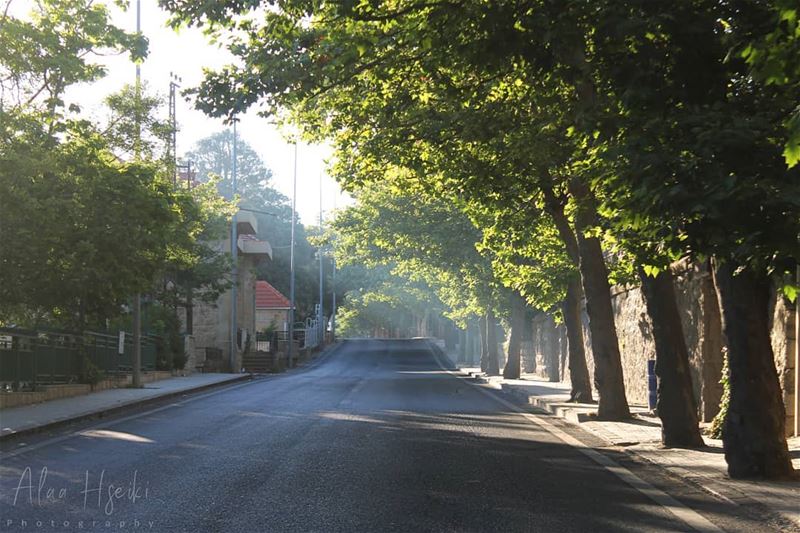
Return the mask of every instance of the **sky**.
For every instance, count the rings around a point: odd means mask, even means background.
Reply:
[[[180,77],[182,88],[194,87],[201,81],[203,67],[219,67],[231,61],[229,53],[210,44],[198,28],[181,29],[179,34],[165,25],[169,15],[159,8],[156,0],[141,0],[141,31],[149,40],[149,55],[140,68],[142,79],[151,90],[167,97],[171,72]],[[320,204],[320,179],[322,182],[322,209],[327,219],[334,207],[341,207],[351,201],[325,173],[325,160],[331,156],[331,147],[300,144],[298,148],[297,175],[297,207],[302,223],[309,225],[318,223]],[[258,152],[273,173],[272,185],[291,199],[294,161],[294,150],[274,124],[253,112],[241,116],[237,128],[238,135]],[[127,55],[98,57],[97,62],[104,64],[108,73],[106,77],[91,84],[73,87],[66,95],[68,101],[78,102],[86,112],[100,118],[103,98],[135,80],[135,68]],[[179,96],[176,112],[179,129],[177,144],[178,156],[191,149],[197,141],[226,127],[221,120],[208,117],[193,108],[193,104]],[[136,29],[135,0],[131,0],[131,7],[127,12],[109,4],[113,24],[132,32]]]

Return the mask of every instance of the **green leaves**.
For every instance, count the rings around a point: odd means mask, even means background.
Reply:
[[[644,271],[647,276],[655,278],[662,270],[662,269],[657,266],[649,265],[643,265],[642,267]]]
[[[0,79],[3,94],[0,127],[0,279],[0,322],[34,325],[40,320],[67,327],[81,328],[102,323],[122,313],[122,306],[133,293],[153,291],[156,280],[168,271],[190,277],[196,285],[220,286],[220,276],[230,268],[208,241],[219,237],[220,220],[229,215],[229,207],[202,187],[190,193],[173,188],[174,167],[167,157],[165,143],[171,132],[170,126],[157,118],[162,101],[145,93],[141,98],[130,85],[107,99],[109,118],[102,126],[76,116],[81,110],[72,106],[65,112],[61,96],[70,84],[95,81],[105,74],[102,67],[89,61],[94,55],[127,52],[140,59],[146,51],[146,40],[111,26],[106,6],[80,0],[45,0],[36,3],[34,12],[24,20],[7,14],[0,23]]]
[[[105,74],[102,65],[90,61],[93,56],[129,52],[134,59],[143,58],[147,52],[147,41],[143,37],[128,33],[110,23],[110,15],[105,5],[79,0],[47,0],[33,4],[34,8],[28,19],[21,19],[6,13],[0,26],[0,81],[6,96],[2,103],[4,110],[20,107],[40,106],[52,115],[63,105],[61,98],[65,88],[75,83],[96,81]]]
[[[678,257],[718,255],[744,263],[766,265],[797,255],[800,137],[797,117],[797,15],[793,0],[741,5],[713,1],[681,2],[667,9],[658,2],[569,2],[417,3],[413,1],[322,3],[288,0],[266,15],[264,22],[243,28],[233,20],[252,7],[248,2],[207,3],[171,2],[179,16],[196,23],[206,17],[244,35],[233,49],[243,66],[209,74],[198,92],[202,109],[222,116],[259,102],[299,123],[312,138],[330,140],[336,150],[335,174],[347,189],[361,192],[364,205],[342,218],[341,233],[356,254],[369,264],[388,258],[400,269],[464,278],[463,300],[488,306],[502,285],[524,292],[532,304],[547,306],[557,299],[565,278],[573,272],[539,203],[544,184],[555,191],[568,219],[575,202],[564,192],[567,181],[584,184],[602,216],[588,230],[606,244],[614,281],[623,282],[633,270],[633,258],[654,273]],[[464,232],[475,247],[450,248],[457,232]],[[456,291],[444,283],[438,297],[447,304]],[[371,188],[388,181],[395,189]],[[479,296],[480,281],[491,288]]]
[[[174,214],[162,200],[167,190],[157,179],[155,169],[147,164],[121,164],[107,151],[101,138],[82,129],[71,133],[63,142],[42,144],[22,141],[1,144],[4,162],[0,176],[0,186],[4,207],[0,212],[0,247],[3,251],[1,276],[15,289],[0,288],[0,321],[12,309],[25,307],[45,315],[55,313],[56,309],[68,311],[70,325],[80,316],[114,316],[127,297],[134,292],[148,289],[165,257],[167,245],[164,229],[174,222]]]
[[[793,303],[797,301],[798,294],[800,290],[797,285],[793,284],[786,284],[782,286],[782,291],[789,301]]]
[[[768,86],[779,86],[786,89],[794,100],[792,104],[795,109],[785,114],[786,140],[783,154],[788,168],[794,167],[800,160],[800,110],[797,106],[797,91],[800,86],[800,24],[798,24],[798,6],[793,0],[772,0],[770,12],[763,18],[770,21],[771,26],[765,31],[761,28],[749,35],[750,39],[742,48],[739,54],[750,68],[750,74],[757,80]]]
[[[787,123],[788,136],[783,154],[785,160],[788,168],[796,166],[800,160],[800,105],[794,111]]]

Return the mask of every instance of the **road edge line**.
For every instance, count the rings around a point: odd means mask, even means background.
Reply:
[[[663,507],[677,518],[697,531],[723,531],[722,529],[696,511],[680,502],[665,492],[639,477],[630,470],[612,459],[563,431],[541,417],[530,413],[481,386],[467,381],[468,384],[474,387],[483,394],[493,399],[502,405],[510,409],[527,420],[534,423],[565,443],[573,447],[596,463],[615,475],[630,486],[656,503]],[[466,376],[461,370],[457,372],[449,369],[442,365],[439,354],[440,348],[428,340],[428,347],[440,369],[456,377]]]

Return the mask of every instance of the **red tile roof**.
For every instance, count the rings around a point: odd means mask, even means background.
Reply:
[[[256,282],[256,309],[289,309],[291,305],[289,300],[270,284],[265,281],[260,280]]]

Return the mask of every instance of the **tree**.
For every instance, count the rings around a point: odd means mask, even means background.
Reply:
[[[94,53],[126,51],[139,58],[145,52],[145,41],[110,24],[105,7],[69,0],[39,2],[27,21],[5,14],[0,27],[2,86],[0,157],[3,161],[0,183],[3,207],[0,211],[0,234],[3,241],[0,273],[6,282],[2,291],[2,320],[34,324],[45,318],[73,326],[83,327],[89,319],[115,313],[128,294],[144,287],[165,256],[164,234],[160,229],[171,224],[175,218],[163,199],[170,193],[156,177],[157,169],[146,163],[122,163],[113,156],[106,141],[87,121],[69,117],[63,108],[63,92],[71,83],[96,81],[103,73],[103,69],[87,60]]]
[[[352,262],[352,257],[350,262],[343,265],[343,281],[351,280],[344,301],[337,314],[337,322],[339,331],[342,336],[376,336],[403,337],[424,335],[417,327],[419,317],[425,316],[432,311],[437,315],[441,312],[442,304],[436,299],[431,289],[420,282],[413,282],[405,278],[391,274],[391,267],[374,267],[367,269],[363,266]]]
[[[505,379],[519,379],[521,372],[521,352],[520,348],[522,332],[526,320],[525,311],[524,300],[517,295],[513,295],[511,301],[511,316],[509,322],[508,334],[507,345],[508,343],[506,364],[503,370],[502,374]]]
[[[3,8],[3,15],[0,27],[0,103],[4,114],[22,111],[45,112],[51,133],[59,123],[55,120],[63,111],[63,95],[65,88],[76,83],[96,81],[106,75],[103,65],[90,62],[91,58],[103,55],[129,53],[133,61],[143,59],[147,52],[147,40],[140,35],[128,33],[111,23],[107,6],[86,0],[49,0],[36,3],[29,16],[25,18],[16,17],[8,13],[13,0],[5,0]]]
[[[1,144],[0,194],[4,201],[0,214],[0,238],[2,242],[1,276],[6,282],[0,292],[3,320],[22,321],[24,315],[34,323],[44,319],[54,320],[77,328],[116,313],[132,292],[147,290],[166,257],[167,245],[165,228],[175,224],[175,213],[163,202],[170,194],[168,185],[155,179],[156,170],[150,165],[137,163],[120,164],[108,151],[102,138],[90,130],[71,131],[66,140],[53,144],[48,136],[38,142],[18,138]]]
[[[209,302],[215,301],[222,292],[230,287],[230,258],[227,253],[216,248],[215,243],[226,235],[230,218],[233,212],[233,205],[217,193],[216,178],[212,178],[207,182],[193,188],[171,187],[169,202],[176,222],[161,229],[166,235],[166,257],[160,273],[163,278],[161,284],[154,280],[149,291],[160,303],[166,313],[170,309],[174,316],[162,322],[174,328],[163,334],[178,339],[180,325],[176,313],[178,307],[185,307],[187,332],[192,332],[194,298]],[[146,86],[137,88],[127,84],[118,92],[108,96],[105,101],[109,112],[102,134],[118,158],[123,161],[132,159],[151,161],[158,171],[159,179],[171,183],[176,171],[169,147],[173,127],[164,113],[165,103],[162,97],[150,93]]]
[[[234,68],[210,76],[199,92],[201,107],[213,114],[227,113],[263,97],[268,105],[282,105],[295,109],[299,117],[313,124],[308,129],[339,130],[340,155],[378,153],[401,145],[407,153],[386,157],[389,161],[406,163],[419,140],[428,140],[415,128],[412,133],[407,126],[425,119],[429,106],[421,106],[422,112],[407,117],[401,113],[413,108],[408,104],[453,102],[467,113],[488,99],[490,108],[497,109],[498,99],[521,85],[519,76],[524,75],[510,57],[502,57],[519,42],[489,42],[483,32],[490,28],[494,35],[518,35],[506,5],[488,13],[482,7],[454,10],[449,6],[411,6],[405,9],[379,16],[343,9],[342,17],[322,15],[320,19],[332,22],[332,27],[296,25],[290,21],[300,15],[291,8],[268,15],[277,24],[289,23],[296,33],[275,35],[261,32],[255,40],[274,37],[275,54],[249,56],[251,50],[243,41],[237,49],[245,64],[254,60],[268,63],[257,66],[260,72],[281,74],[252,90],[246,82],[234,88],[230,84],[240,73]],[[603,264],[598,245],[585,250],[593,261],[584,263],[591,272],[601,271],[587,278],[593,285],[597,305],[590,306],[595,351],[600,353],[598,371],[602,389],[599,409],[602,417],[626,417],[628,412],[623,391],[618,349],[611,315],[599,312],[610,308],[609,294],[603,299]],[[176,1],[168,5],[192,20],[203,14],[226,25],[236,10],[235,6],[220,6],[212,12]],[[472,112],[457,127],[457,133],[479,133],[494,122],[494,117],[477,119]],[[298,65],[292,57],[293,42],[306,42],[312,45],[304,49],[308,60],[302,70],[291,70]],[[341,172],[352,180],[362,179],[369,172],[345,157]],[[403,31],[407,32],[401,54],[381,48],[384,44],[397,41],[396,36]],[[477,197],[488,192],[473,178],[465,189]],[[446,137],[441,123],[434,123],[431,132],[438,141]],[[380,165],[373,165],[374,179],[380,179]],[[508,182],[490,188],[492,196]],[[453,43],[473,43],[454,50]],[[378,118],[382,120],[383,128],[372,128]],[[429,19],[438,21],[430,26],[425,21]],[[357,141],[358,151],[349,150]],[[382,40],[391,32],[393,39]],[[425,43],[421,50],[414,43]],[[385,120],[400,117],[389,124]],[[454,65],[456,57],[463,61]]]
[[[771,5],[771,16],[762,19],[766,28],[750,34],[751,40],[740,40],[734,50],[742,58],[746,61],[754,78],[767,86],[773,85],[791,87],[795,95],[800,84],[800,32],[798,32],[798,7],[792,0],[772,0]],[[800,162],[800,104],[795,100],[797,106],[783,117],[787,132],[783,155],[788,167],[792,168]]]
[[[748,74],[748,67],[735,52],[736,46],[766,32],[772,17],[768,5],[752,3],[742,7],[703,2],[695,5],[681,4],[669,15],[653,6],[629,12],[639,21],[629,27],[625,46],[618,37],[603,36],[596,73],[627,97],[619,101],[623,111],[603,120],[614,131],[603,157],[615,163],[604,185],[624,212],[623,221],[644,217],[637,233],[673,256],[715,256],[718,266],[715,273],[730,361],[731,404],[738,404],[734,415],[728,417],[722,434],[731,477],[763,476],[777,478],[792,476],[784,434],[784,415],[769,337],[769,318],[763,302],[769,298],[771,272],[783,272],[800,257],[797,236],[800,231],[797,172],[786,169],[783,154],[787,137],[782,122],[796,103],[790,90],[760,86]],[[635,62],[637,75],[630,76]],[[748,313],[737,312],[746,306]]]
[[[467,318],[477,315],[486,318],[487,324],[480,333],[489,348],[484,356],[481,368],[491,374],[500,374],[496,342],[490,343],[495,325],[494,311],[503,299],[501,285],[493,275],[490,262],[478,252],[476,246],[480,238],[480,233],[463,213],[446,203],[414,194],[407,176],[400,174],[395,176],[396,182],[376,183],[365,187],[356,194],[357,205],[344,210],[336,219],[334,226],[339,235],[338,248],[340,257],[356,257],[368,264],[393,264],[394,272],[415,281],[421,281],[434,290],[439,299],[446,307],[445,315],[464,326]]]
[[[243,206],[263,207],[282,206],[287,202],[287,198],[271,186],[272,173],[252,146],[240,138],[237,141],[237,186],[236,195],[240,197]],[[233,130],[225,129],[200,140],[185,156],[192,164],[197,173],[197,181],[206,182],[213,176],[219,177],[217,184],[219,194],[229,199],[233,198],[232,190]]]
[[[715,257],[728,268],[716,269],[726,329],[745,332],[744,314],[734,312],[738,299],[769,288],[769,273],[783,271],[798,258],[797,173],[785,169],[786,119],[797,104],[790,86],[753,84],[752,70],[735,52],[742,43],[758,43],[775,31],[775,12],[792,16],[791,6],[775,11],[769,3],[721,4],[712,0],[679,1],[667,12],[661,4],[611,1],[559,4],[544,1],[440,4],[405,2],[385,6],[287,3],[266,15],[263,25],[238,24],[239,3],[200,5],[174,0],[165,3],[190,22],[206,21],[243,30],[232,46],[242,63],[209,75],[198,91],[200,107],[213,114],[233,114],[257,101],[270,110],[289,111],[295,120],[305,122],[307,134],[333,137],[340,159],[339,173],[352,188],[384,177],[386,168],[403,167],[427,177],[429,191],[497,203],[514,184],[523,183],[543,193],[550,187],[566,198],[564,215],[572,225],[592,336],[601,418],[621,418],[628,415],[610,299],[608,265],[601,246],[601,237],[621,238],[643,271],[678,257]],[[743,410],[725,439],[731,475],[781,477],[792,473],[781,426],[760,421],[753,410]],[[773,358],[766,343],[767,316],[758,306],[756,340],[729,346],[733,359],[763,361],[757,368],[767,386],[747,390],[742,366],[731,364],[732,395],[772,413],[766,420],[780,420],[781,402],[769,370]],[[674,313],[663,308],[650,318],[675,323]],[[674,399],[687,399],[685,376],[675,382],[683,390]],[[680,345],[668,349],[673,361],[682,360]],[[758,442],[755,454],[747,442]],[[666,322],[657,331],[671,331]]]
[[[170,269],[180,269],[203,277],[209,285],[216,282],[220,269],[213,252],[202,244],[202,235],[214,229],[212,222],[226,207],[218,202],[205,203],[184,192],[174,190],[158,146],[166,130],[156,115],[159,99],[145,95],[139,102],[129,86],[108,99],[111,117],[103,127],[81,117],[77,108],[64,109],[63,92],[70,84],[95,81],[105,73],[103,67],[88,62],[92,55],[129,52],[136,59],[146,52],[146,41],[110,24],[105,6],[74,0],[53,0],[37,3],[31,16],[24,20],[9,15],[7,8],[0,24],[2,86],[0,144],[0,274],[5,282],[0,290],[0,322],[33,326],[44,323],[80,329],[100,325],[122,313],[123,305],[131,294],[150,291],[157,279]],[[142,127],[145,134],[136,161],[128,158],[134,132]]]
[[[157,162],[168,178],[172,178],[174,162],[168,148],[172,133],[172,125],[163,112],[166,106],[162,97],[152,93],[146,83],[141,83],[138,90],[135,85],[127,84],[118,91],[107,96],[104,102],[108,111],[102,134],[111,149],[120,160],[127,161],[137,158],[143,160]]]

